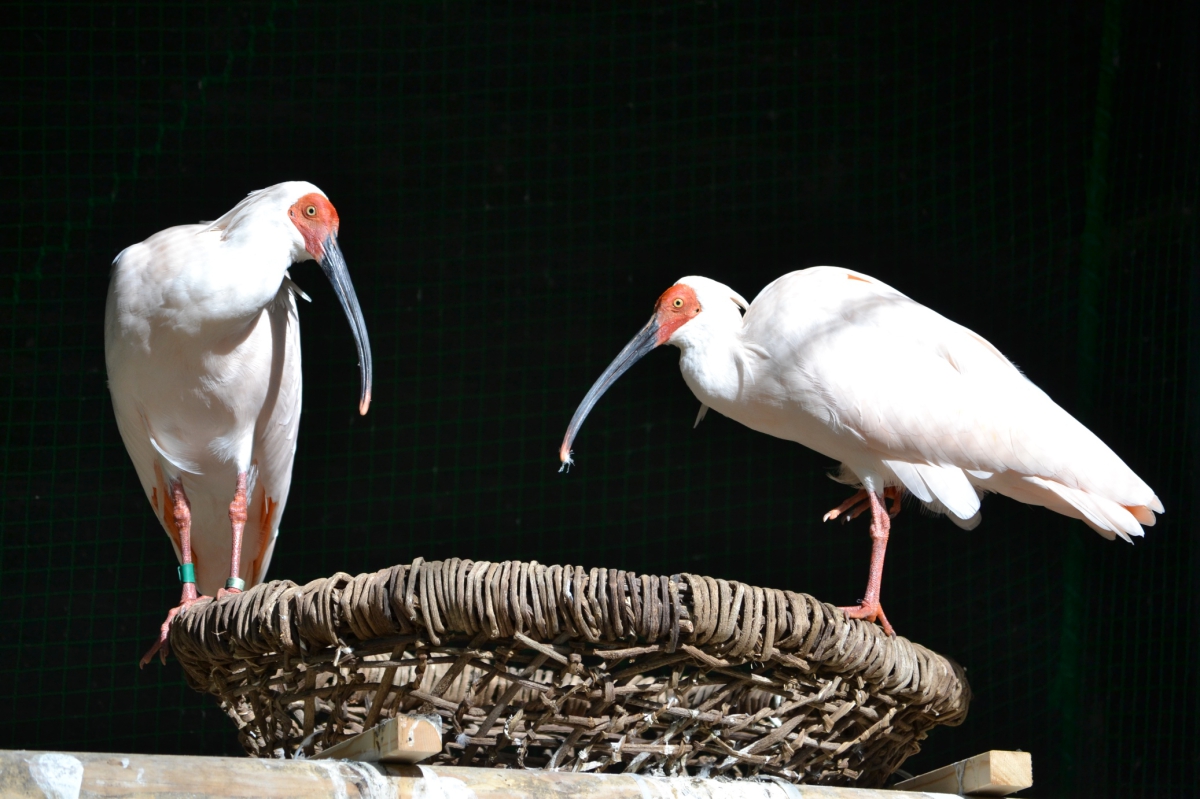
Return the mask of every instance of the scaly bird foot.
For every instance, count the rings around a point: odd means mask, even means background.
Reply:
[[[887,635],[895,637],[896,633],[888,621],[880,603],[876,602],[869,603],[864,600],[860,600],[860,605],[838,608],[850,618],[873,622],[878,621]]]
[[[159,637],[153,645],[143,656],[139,662],[139,668],[144,668],[153,658],[157,652],[161,662],[165,665],[166,659],[170,652],[169,643],[168,643],[170,627],[178,614],[189,606],[200,600],[212,598],[204,595],[196,595],[181,599],[180,604],[169,611],[165,620],[161,625]]]

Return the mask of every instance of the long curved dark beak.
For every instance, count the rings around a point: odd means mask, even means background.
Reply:
[[[332,285],[351,326],[356,342],[358,352],[361,384],[361,390],[359,410],[361,415],[365,415],[371,402],[372,380],[372,362],[370,345],[364,318],[349,275],[347,266],[335,235],[331,234],[324,242],[324,256],[319,263]]]
[[[616,380],[645,355],[659,345],[657,316],[653,316],[645,326],[624,348],[593,385],[575,412],[570,422],[559,451],[561,465],[559,471],[568,470],[573,463],[570,446],[587,416],[600,398]]]

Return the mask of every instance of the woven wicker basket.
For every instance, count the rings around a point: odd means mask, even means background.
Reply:
[[[880,787],[937,724],[959,725],[966,715],[970,691],[960,666],[901,637],[889,638],[875,625],[856,621],[806,595],[693,575],[649,576],[618,570],[517,562],[417,561],[355,578],[342,573],[303,586],[276,580],[219,602],[203,601],[178,617],[169,640],[193,688],[214,695],[236,724],[246,752],[256,756],[309,756],[399,713],[437,714],[442,721],[444,748],[435,763],[714,776],[774,775],[795,782]]]

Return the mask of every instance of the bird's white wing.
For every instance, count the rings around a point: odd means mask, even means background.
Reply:
[[[817,386],[826,400],[829,422],[855,438],[913,493],[967,520],[979,509],[973,486],[1000,492],[1083,519],[1106,535],[1142,533],[1138,521],[1153,523],[1152,511],[1163,509],[1151,489],[1103,442],[1049,398],[986,340],[870,277],[828,267],[814,277],[774,283],[755,303],[745,322],[757,341],[771,342],[772,359],[797,364],[795,379]]]
[[[183,226],[164,230],[148,241],[126,247],[114,260],[106,304],[105,325],[106,365],[114,412],[120,433],[147,498],[154,510],[156,517],[171,541],[177,557],[181,559],[180,538],[174,520],[168,484],[181,471],[199,472],[199,468],[188,461],[187,452],[167,453],[172,441],[156,441],[139,386],[161,384],[153,379],[155,364],[148,354],[152,350],[151,312],[170,304],[145,276],[158,268],[159,248],[175,246],[176,241],[195,234],[196,226]],[[174,473],[163,474],[164,461]]]
[[[250,499],[243,552],[243,570],[248,587],[263,581],[270,563],[281,518],[288,498],[301,411],[302,384],[299,324],[296,297],[300,289],[287,277],[273,305],[268,308],[274,351],[280,355],[274,360],[267,400],[256,424],[253,469],[255,474],[253,491]]]

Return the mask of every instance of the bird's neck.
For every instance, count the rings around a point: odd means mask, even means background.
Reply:
[[[175,333],[213,340],[239,335],[259,318],[263,310],[275,303],[291,261],[286,250],[226,241],[202,269],[194,269],[181,274],[172,283],[156,313],[161,323],[173,329]]]
[[[751,367],[741,339],[739,317],[736,321],[739,326],[735,328],[731,323],[709,325],[690,332],[688,336],[674,342],[681,349],[680,366],[685,382],[702,403],[719,410],[724,406],[739,399],[750,376],[748,371]]]
[[[215,303],[223,303],[231,318],[250,318],[274,301],[289,267],[299,260],[311,260],[295,230],[284,214],[244,214],[233,216],[222,224],[221,219],[214,226],[221,235],[221,257],[214,259],[207,286]]]

